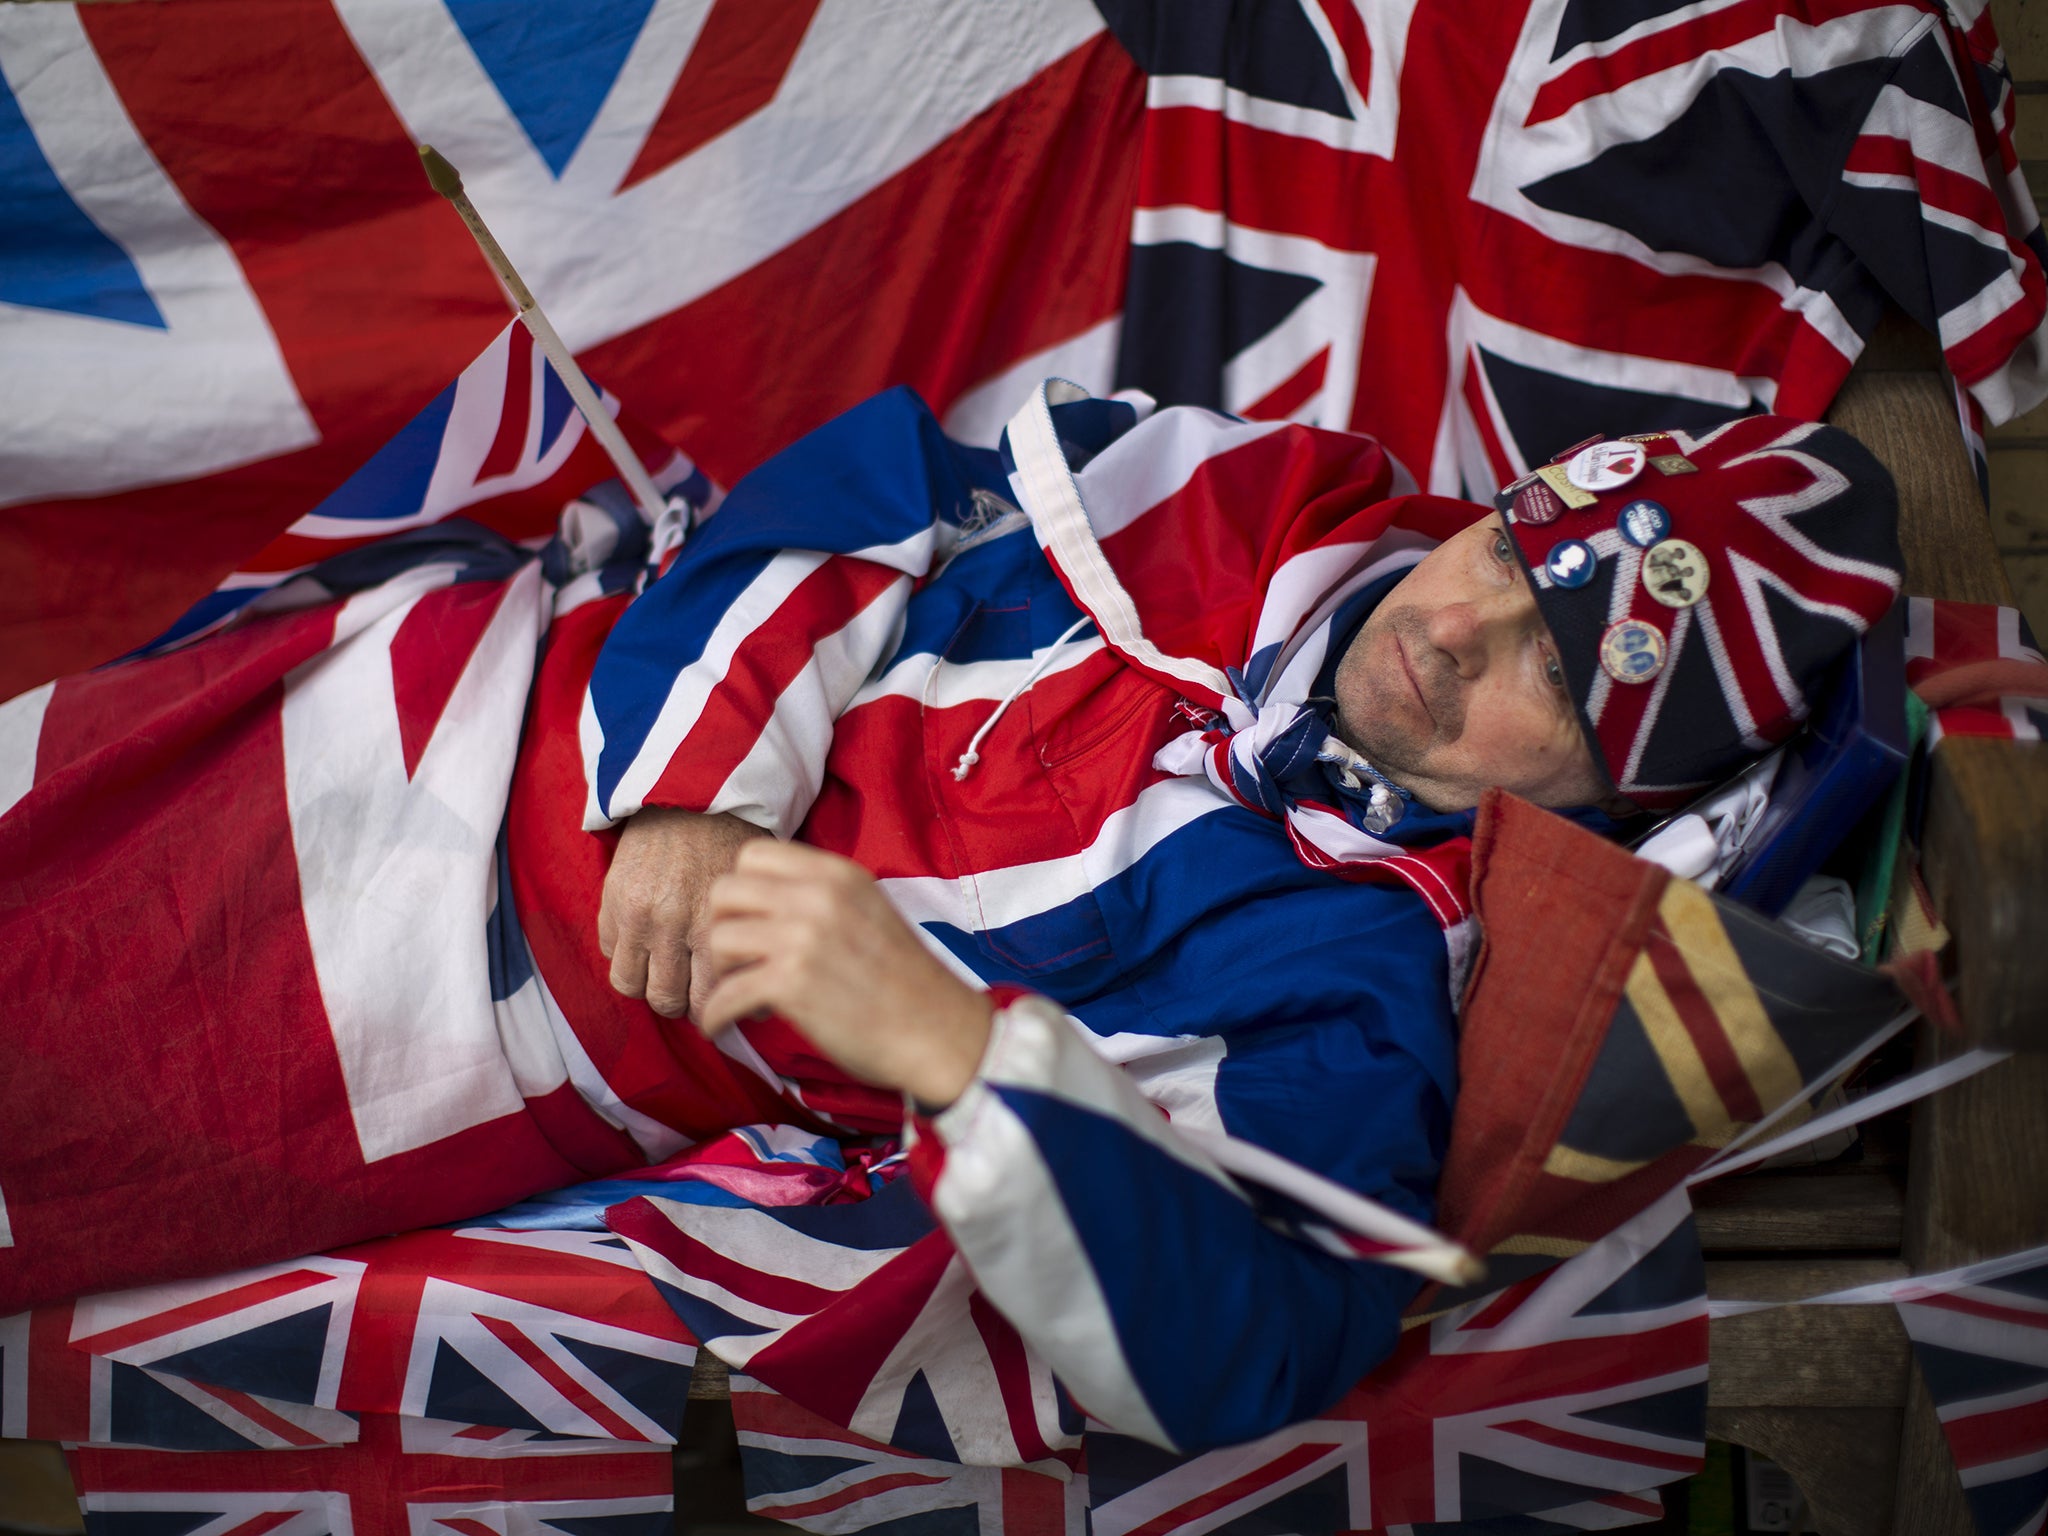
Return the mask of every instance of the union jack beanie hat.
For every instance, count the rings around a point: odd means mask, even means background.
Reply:
[[[1615,788],[1646,810],[1681,805],[1797,730],[1828,667],[1891,607],[1901,584],[1896,491],[1889,473],[1863,445],[1840,429],[1769,415],[1741,418],[1698,437],[1678,431],[1588,441],[1506,488],[1496,497],[1554,639],[1588,740]]]

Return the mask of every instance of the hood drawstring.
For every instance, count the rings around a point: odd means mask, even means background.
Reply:
[[[1085,613],[1058,637],[1023,679],[1005,695],[971,738],[969,745],[952,770],[955,781],[964,781],[980,759],[978,748],[1011,705],[1045,673],[1062,649],[1085,627],[1094,621]]]

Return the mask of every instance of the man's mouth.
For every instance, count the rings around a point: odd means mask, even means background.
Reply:
[[[1434,727],[1435,717],[1412,664],[1405,641],[1397,628],[1392,633],[1402,676],[1413,694],[1417,706]]]

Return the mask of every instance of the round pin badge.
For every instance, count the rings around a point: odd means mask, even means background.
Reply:
[[[1638,499],[1627,504],[1621,511],[1617,520],[1617,528],[1628,542],[1638,547],[1647,549],[1667,537],[1672,525],[1670,514],[1662,504],[1650,499]]]
[[[1688,608],[1699,602],[1707,590],[1710,574],[1706,558],[1695,545],[1681,539],[1665,539],[1649,549],[1643,559],[1641,579],[1653,598],[1669,607]]]
[[[1582,587],[1592,580],[1597,564],[1597,558],[1591,546],[1583,540],[1567,539],[1553,546],[1545,560],[1544,568],[1552,585],[1569,589]]]
[[[1642,683],[1653,679],[1664,667],[1666,655],[1664,636],[1652,625],[1640,619],[1625,619],[1610,626],[1603,634],[1600,645],[1600,659],[1603,669],[1615,680],[1626,683]]]
[[[1564,503],[1548,485],[1537,478],[1518,493],[1512,505],[1512,517],[1521,524],[1541,527],[1557,520],[1566,510]]]
[[[1566,478],[1572,486],[1584,491],[1597,493],[1615,489],[1632,481],[1641,474],[1647,462],[1647,452],[1640,443],[1611,440],[1596,443],[1577,452],[1566,465]]]

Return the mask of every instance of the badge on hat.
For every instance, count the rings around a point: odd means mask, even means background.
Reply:
[[[1564,501],[1540,478],[1531,477],[1531,481],[1516,494],[1509,513],[1516,522],[1534,526],[1542,526],[1553,522],[1563,515],[1566,509]]]
[[[1565,467],[1566,477],[1571,485],[1585,492],[1599,493],[1615,489],[1627,484],[1641,474],[1648,460],[1646,451],[1641,444],[1618,440],[1609,440],[1592,444],[1573,455]]]
[[[1642,620],[1630,618],[1614,623],[1604,632],[1600,644],[1600,662],[1609,676],[1622,683],[1639,683],[1651,681],[1664,668],[1666,653],[1664,637],[1654,626]]]
[[[1648,462],[1662,475],[1671,476],[1695,473],[1698,467],[1687,457],[1677,454],[1652,456]]]
[[[1570,589],[1581,587],[1591,581],[1597,566],[1597,557],[1591,546],[1583,540],[1567,539],[1553,546],[1545,562],[1545,572],[1554,586]]]
[[[1554,492],[1567,508],[1578,509],[1597,505],[1597,496],[1577,486],[1570,480],[1566,465],[1548,464],[1536,471],[1540,481]]]
[[[1621,511],[1617,520],[1617,528],[1629,543],[1647,549],[1667,537],[1672,525],[1670,514],[1662,504],[1653,500],[1639,499],[1628,504]]]
[[[1643,560],[1641,579],[1653,598],[1669,607],[1688,608],[1699,602],[1707,590],[1710,574],[1707,560],[1695,545],[1680,539],[1665,539],[1649,549]]]

